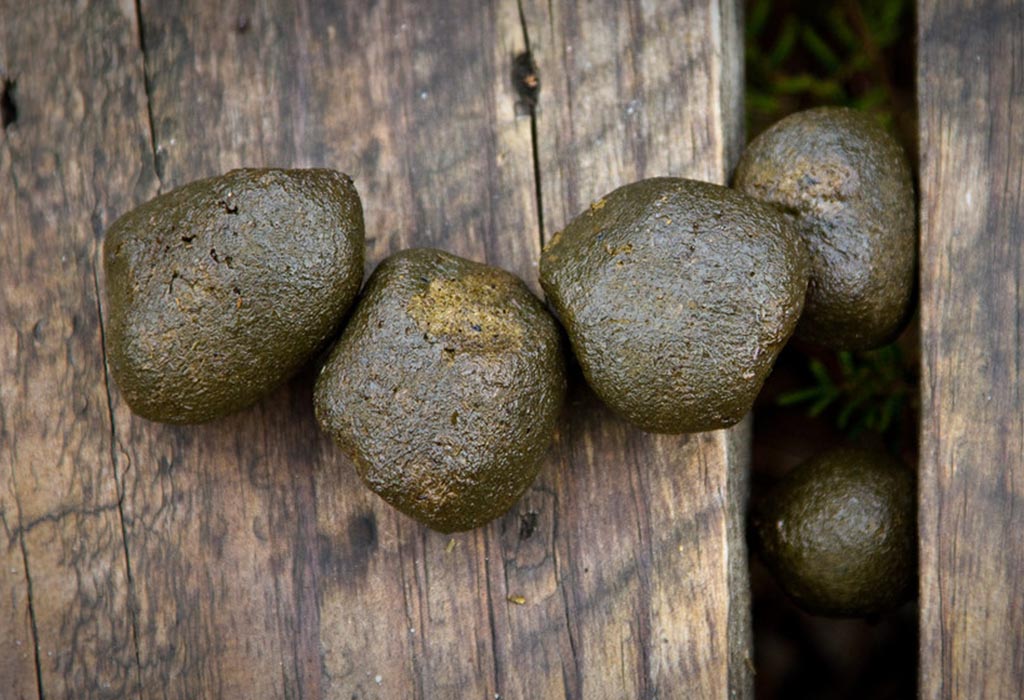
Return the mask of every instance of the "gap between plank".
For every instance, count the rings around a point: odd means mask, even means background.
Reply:
[[[422,635],[426,627],[421,613],[415,628],[412,616],[409,597],[410,589],[406,579],[406,562],[402,546],[398,545],[397,551],[399,562],[399,569],[403,577],[402,585],[403,599],[409,643],[410,661],[412,668],[414,683],[414,698],[420,700],[425,697],[422,685],[421,663],[417,650],[417,634]],[[402,542],[400,516],[394,511],[392,515],[394,522],[398,541]],[[416,581],[415,558],[412,573],[412,580]]]
[[[101,338],[101,348],[104,377],[104,384],[110,428],[110,459],[115,481],[115,490],[117,501],[118,520],[122,537],[122,543],[128,587],[128,607],[136,666],[137,697],[142,687],[141,658],[139,646],[135,588],[130,559],[123,505],[125,491],[116,456],[116,430],[111,391],[111,380],[108,366],[105,329],[100,300],[100,291],[98,277],[98,262],[94,259],[93,274],[94,287],[96,298],[96,310]]]
[[[142,17],[141,0],[135,0],[136,22],[137,35],[139,46],[143,59],[143,84],[146,103],[147,122],[153,169],[158,181],[158,195],[164,191],[163,175],[163,169],[158,158],[152,104],[150,73],[144,26]]]

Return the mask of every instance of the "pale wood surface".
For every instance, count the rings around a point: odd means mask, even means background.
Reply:
[[[921,0],[918,4],[920,146],[922,377],[920,504],[920,693],[923,698],[1018,698],[1024,695],[1024,365],[1024,5],[1014,0]]]
[[[98,3],[81,12],[63,3],[4,3],[0,4],[0,73],[16,87],[9,95],[18,117],[0,133],[0,506],[6,538],[0,548],[0,695],[17,699],[41,696],[40,685],[49,697],[118,697],[136,687],[139,678],[132,633],[131,597],[119,507],[119,467],[114,452],[106,387],[94,261],[104,229],[113,218],[153,192],[141,56],[135,40],[134,11],[111,3]]]
[[[642,176],[674,174],[724,181],[741,139],[739,18],[733,3],[708,0],[669,3],[507,2],[186,2],[0,2],[0,73],[16,80],[17,119],[0,134],[0,397],[0,513],[7,537],[0,566],[0,674],[4,697],[515,698],[748,697],[751,677],[743,514],[749,427],[687,438],[652,437],[631,429],[598,405],[576,374],[563,425],[537,482],[508,515],[484,529],[449,537],[430,532],[363,490],[345,458],[316,429],[310,405],[311,370],[248,411],[201,427],[164,427],[133,417],[104,373],[97,256],[105,227],[131,206],[188,181],[242,165],[331,166],[353,174],[367,213],[368,268],[403,246],[432,245],[514,270],[536,289],[536,262],[542,239],[607,190]],[[529,45],[538,64],[542,89],[533,110],[514,89],[512,63]]]

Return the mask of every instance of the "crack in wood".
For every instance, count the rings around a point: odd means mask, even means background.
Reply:
[[[27,604],[32,635],[38,699],[45,700],[45,695],[42,678],[39,635],[34,605],[33,590],[27,548],[24,538],[24,534],[27,530],[20,525],[20,513],[21,507],[19,501],[19,526],[15,531],[18,536],[25,572]]]
[[[21,515],[23,511],[18,489],[16,470],[11,473],[14,502],[17,509],[17,525],[12,531],[7,520],[5,510],[0,510],[0,520],[9,536],[9,546],[13,546],[15,539],[17,539],[21,553],[26,585],[26,601],[32,638],[33,654],[36,686],[38,700],[45,700],[45,695],[43,686],[39,635],[34,603],[33,589],[27,548],[24,535],[30,529],[23,526]],[[0,427],[4,428],[0,434],[6,433],[6,421],[0,405]],[[13,170],[10,175],[14,181]],[[13,442],[10,447],[13,453]],[[15,179],[15,188],[17,183]]]
[[[136,667],[137,690],[141,693],[142,683],[142,673],[141,658],[138,637],[138,615],[136,607],[136,597],[123,508],[125,486],[123,481],[124,475],[119,473],[116,451],[116,428],[111,389],[111,380],[108,363],[105,326],[102,311],[97,265],[94,260],[93,273],[97,315],[101,344],[101,356],[104,375],[104,386],[110,430],[109,441],[110,459],[115,482],[116,506],[122,542],[128,588],[128,605]]]
[[[637,686],[640,696],[647,697],[652,696],[652,668],[650,655],[652,634],[649,613],[652,609],[653,600],[651,590],[650,572],[654,561],[650,520],[643,494],[653,492],[643,482],[643,471],[637,460],[633,465],[629,482],[636,520],[636,529],[637,541],[636,554],[638,561],[636,572],[638,603],[635,612],[635,617],[639,662],[637,670]]]
[[[403,547],[399,545],[397,549],[399,564],[398,569],[403,574],[402,594],[407,628],[406,632],[411,637],[416,634],[409,597],[409,586],[405,575],[407,565]],[[417,639],[411,639],[409,644],[410,660],[415,681],[414,698],[424,698],[422,683],[422,663],[417,650]],[[402,542],[401,533],[400,516],[396,513],[392,513],[395,523],[395,530],[399,537]],[[419,623],[419,632],[421,636],[425,630],[425,626],[421,616]],[[416,579],[415,562],[411,578]]]
[[[751,442],[752,419],[749,415],[737,426],[731,429],[721,437],[725,443],[726,462],[729,466],[726,482],[728,511],[726,520],[727,534],[726,564],[728,568],[728,587],[730,591],[747,591],[746,596],[730,596],[727,612],[727,637],[730,641],[727,668],[728,685],[730,692],[741,695],[753,685],[753,679],[756,674],[752,661],[753,643],[750,615],[750,596],[749,565],[745,534],[746,506],[749,495],[749,474],[743,466],[750,463],[749,446]],[[737,548],[732,552],[731,545]]]
[[[561,589],[563,601],[563,616],[571,653],[572,669],[572,685],[568,684],[570,679],[563,675],[563,680],[566,684],[566,697],[576,698],[581,697],[582,681],[580,659],[575,636],[573,632],[569,612],[569,593],[566,587],[562,585]],[[563,674],[569,673],[563,663]]]
[[[524,41],[525,51],[514,58],[513,65],[513,78],[516,89],[528,111],[530,122],[531,148],[540,248],[544,246],[546,237],[544,219],[543,198],[537,116],[536,108],[539,99],[540,87],[539,73],[533,55],[522,0],[517,0],[518,12]]]
[[[494,598],[491,588],[490,553],[490,544],[485,536],[484,541],[484,585],[486,597],[486,602],[491,641],[491,653],[493,664],[493,674],[492,679],[495,698],[502,695],[500,682],[497,632],[494,613]],[[504,553],[502,550],[500,564],[505,576],[507,589],[507,567],[505,563]]]
[[[562,598],[563,620],[569,642],[573,672],[572,677],[572,684],[570,684],[565,664],[563,662],[563,681],[567,698],[576,698],[581,697],[582,688],[581,663],[577,643],[570,619],[570,610],[575,612],[576,608],[570,604],[570,586],[565,583],[567,579],[563,572],[557,545],[552,547],[553,563],[557,580],[563,584],[559,586]],[[559,504],[556,492],[552,506],[552,540],[557,543],[559,534]],[[568,537],[565,544],[568,550],[569,544]]]
[[[86,518],[94,517],[113,510],[118,507],[116,503],[111,503],[88,508],[69,507],[34,518],[25,525],[20,525],[10,533],[9,543],[13,545],[13,540],[30,532],[43,523],[58,523],[69,517],[74,516]]]

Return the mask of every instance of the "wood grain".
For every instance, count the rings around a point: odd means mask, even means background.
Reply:
[[[124,444],[153,447],[136,455],[141,483],[152,483],[161,458],[187,467],[174,471],[175,488],[182,493],[209,494],[210,504],[163,510],[179,522],[158,532],[193,534],[186,540],[159,541],[129,528],[129,548],[141,559],[161,562],[160,571],[137,575],[140,601],[153,616],[140,618],[140,656],[164,664],[163,674],[188,679],[192,656],[216,665],[198,687],[215,682],[235,694],[253,682],[252,670],[289,658],[285,669],[260,688],[262,696],[402,696],[418,686],[424,694],[484,693],[494,685],[493,655],[486,617],[485,558],[478,546],[447,552],[448,540],[403,520],[360,486],[349,465],[315,430],[306,378],[228,426],[206,426],[209,432],[157,429],[123,415],[137,430]],[[259,7],[219,7],[197,2],[184,11],[158,2],[142,6],[156,150],[165,187],[240,165],[326,165],[352,173],[363,197],[367,217],[369,265],[409,245],[438,245],[526,273],[539,244],[521,214],[533,205],[528,123],[517,123],[505,74],[514,48],[495,38],[515,35],[519,19],[473,2],[416,6],[396,1],[337,12],[318,6],[281,2]],[[253,597],[225,606],[214,600],[183,601],[191,651],[166,654],[159,641],[182,622],[182,612],[144,602],[182,598],[164,586],[167,556],[182,562],[172,568],[201,592],[231,557],[234,579],[258,591],[267,570],[274,571],[276,584],[266,601]],[[202,530],[208,507],[224,500],[222,553],[213,552]],[[126,514],[159,512],[167,501],[142,490],[126,501]],[[252,488],[244,471],[258,463],[266,500],[238,503]],[[256,643],[238,635],[208,634],[204,630],[245,629],[257,619],[267,631]],[[184,455],[161,455],[169,433],[190,444]],[[280,544],[276,554],[260,542],[258,529]],[[190,696],[193,688],[171,684],[171,695]],[[224,432],[243,433],[241,440],[223,440]],[[462,643],[468,633],[478,636],[471,647]],[[431,611],[444,611],[438,625]]]
[[[61,3],[3,3],[0,7],[0,74],[16,85],[10,119],[0,138],[0,349],[0,505],[6,537],[0,550],[0,590],[6,603],[0,607],[0,693],[5,697],[130,697],[138,679],[128,578],[106,391],[94,261],[104,228],[115,216],[149,194],[152,174],[144,100],[142,59],[137,45],[133,10],[111,2],[94,2],[85,7]]]
[[[746,454],[732,449],[727,431],[687,437],[655,436],[635,430],[603,408],[587,390],[578,390],[556,447],[557,465],[552,486],[560,531],[554,542],[557,578],[568,583],[564,590],[576,670],[573,697],[717,697],[728,691],[742,697],[751,692],[748,583],[741,511],[746,498]],[[739,147],[741,109],[735,8],[728,3],[526,3],[524,15],[532,51],[541,71],[542,89],[536,113],[546,238],[595,200],[618,186],[647,176],[674,175],[725,183]],[[750,438],[742,425],[731,438],[744,445]]]
[[[1024,483],[1024,131],[1024,6],[1012,0],[973,1],[925,0],[918,2],[921,234],[922,405],[920,493],[920,694],[928,698],[1019,698],[1024,686]]]
[[[0,57],[18,79],[19,119],[5,134],[0,165],[18,183],[0,220],[19,245],[4,249],[1,509],[8,534],[0,591],[16,605],[0,617],[0,645],[38,629],[41,651],[76,644],[85,650],[41,670],[48,697],[488,697],[519,698],[750,697],[749,610],[742,529],[749,427],[688,438],[657,438],[634,431],[603,409],[577,378],[562,426],[539,480],[507,516],[480,530],[448,538],[406,519],[361,487],[348,461],[316,430],[310,403],[311,369],[250,410],[200,427],[164,427],[134,417],[104,378],[95,252],[102,231],[116,215],[160,191],[241,165],[328,166],[352,173],[367,210],[368,269],[392,251],[427,244],[514,270],[537,290],[536,264],[545,227],[558,226],[609,188],[648,174],[685,174],[723,182],[740,144],[738,17],[734,3],[693,0],[653,8],[642,3],[401,2],[344,3],[274,0],[171,4],[143,1],[72,9],[38,3],[41,35],[8,22]],[[532,110],[512,83],[513,59],[529,47],[539,64],[542,90]],[[14,648],[0,663],[20,695],[36,695],[35,660]],[[43,355],[32,332],[37,318],[75,318],[79,325],[54,333]],[[59,111],[80,110],[80,94],[105,97],[101,107],[70,120]],[[37,162],[50,163],[49,177],[77,177],[71,189],[36,180]],[[34,482],[35,458],[63,466]],[[65,251],[78,252],[71,267],[42,267]],[[98,577],[106,587],[101,597],[79,583]],[[75,435],[74,453],[54,440]],[[48,162],[15,139],[31,139]],[[57,594],[38,594],[38,579]]]

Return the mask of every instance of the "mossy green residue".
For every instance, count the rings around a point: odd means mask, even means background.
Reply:
[[[378,266],[315,385],[314,404],[319,425],[351,456],[362,482],[393,506],[438,531],[451,532],[478,527],[507,511],[534,479],[554,431],[567,386],[560,337],[553,318],[520,280],[507,272],[436,250],[416,249],[396,253]]]
[[[806,255],[789,222],[771,206],[718,185],[675,178],[655,178],[626,185],[603,197],[554,236],[542,253],[540,267],[541,284],[564,326],[590,386],[613,409],[644,430],[667,433],[696,432],[734,425],[748,412],[778,354],[797,324],[807,286]]]
[[[905,155],[896,140],[869,115],[846,108],[826,107],[801,112],[783,119],[755,139],[745,151],[735,173],[735,188],[780,207],[795,223],[810,251],[811,277],[804,314],[796,333],[798,337],[836,349],[866,349],[886,344],[898,334],[910,314],[917,250],[913,186]]]
[[[833,616],[864,616],[885,612],[912,597],[916,581],[916,491],[912,472],[884,453],[860,449],[841,448],[822,453],[787,474],[755,508],[752,520],[755,542],[763,559],[784,590],[802,607],[812,613]]]
[[[132,411],[148,419],[173,423],[196,423],[219,417],[251,404],[293,374],[334,334],[362,281],[364,237],[361,203],[349,177],[331,170],[243,169],[185,185],[143,204],[112,223],[103,244],[106,276],[108,357],[113,377]]]

